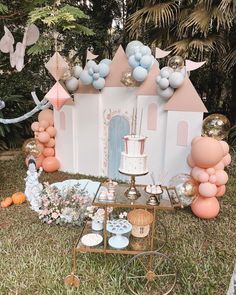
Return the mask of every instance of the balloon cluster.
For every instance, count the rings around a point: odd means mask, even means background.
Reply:
[[[65,83],[66,89],[71,93],[77,90],[77,89],[79,85],[79,81],[80,75],[83,70],[81,66],[79,65],[77,65],[73,67],[72,70],[68,69],[70,70],[66,71],[62,78],[62,79]]]
[[[86,67],[80,74],[80,79],[81,83],[85,85],[89,85],[92,84],[94,88],[100,90],[104,88],[105,84],[105,80],[104,78],[108,75],[110,71],[110,67],[109,66],[111,62],[109,59],[102,59],[98,65],[94,60],[89,60],[86,65]]]
[[[201,218],[210,219],[215,217],[219,214],[220,206],[217,197],[223,196],[226,190],[226,184],[228,180],[228,176],[224,169],[231,162],[231,158],[229,152],[229,148],[228,144],[224,141],[220,141],[216,139],[208,137],[195,137],[192,142],[191,152],[188,157],[187,162],[191,168],[192,166],[191,175],[198,183],[198,195],[196,199],[192,202],[191,206],[193,213],[197,216]]]
[[[160,71],[160,73],[156,78],[156,82],[158,86],[158,95],[164,99],[169,100],[174,93],[174,90],[178,88],[183,84],[185,76],[186,76],[186,69],[184,66],[184,61],[182,57],[178,56],[174,56],[170,58],[168,62],[168,66],[163,67]]]
[[[126,50],[126,56],[127,54],[129,64],[133,69],[132,75],[135,80],[139,82],[143,82],[147,77],[149,71],[155,59],[153,55],[151,53],[151,49],[147,46],[145,46],[142,42],[135,40],[137,41],[132,41],[127,45]]]
[[[31,128],[34,132],[35,137],[37,145],[40,149],[41,153],[37,155],[32,156],[37,156],[36,161],[37,167],[42,167],[47,172],[53,172],[59,170],[60,164],[58,160],[55,156],[55,141],[56,129],[53,127],[54,123],[53,115],[53,111],[49,109],[45,109],[39,113],[38,117],[38,121],[32,123]]]

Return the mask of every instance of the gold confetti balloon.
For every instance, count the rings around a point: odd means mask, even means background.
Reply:
[[[171,179],[169,182],[169,186],[171,187],[175,187],[179,198],[183,206],[185,207],[189,206],[197,195],[198,190],[198,186],[197,183],[190,175],[181,173],[183,174],[179,174],[171,178]]]
[[[211,137],[218,140],[221,140],[227,137],[230,129],[230,122],[227,117],[221,114],[213,114],[204,119],[202,127],[202,135],[205,136]]]
[[[41,155],[42,151],[42,147],[35,138],[30,138],[25,141],[22,147],[23,152],[25,155],[26,156],[32,156],[36,158],[37,157]]]
[[[123,73],[122,74],[121,83],[128,87],[134,87],[138,86],[138,82],[132,77],[132,73],[131,71],[127,71]]]
[[[184,59],[180,56],[175,56],[171,57],[168,61],[168,66],[174,70],[174,71],[179,70],[181,70],[184,66]]]

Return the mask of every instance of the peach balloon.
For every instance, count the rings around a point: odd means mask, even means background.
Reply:
[[[34,131],[39,131],[39,122],[33,122],[31,125],[32,132],[33,131],[36,132]]]
[[[204,137],[199,136],[195,136],[197,137],[194,137],[191,143],[191,145],[195,144],[195,143],[203,138]]]
[[[220,197],[224,195],[226,191],[226,186],[225,185],[221,185],[223,186],[219,186],[217,189],[217,192],[216,197]]]
[[[44,128],[44,130],[48,128],[50,124],[49,123],[48,121],[44,120],[43,120],[39,122],[39,126],[42,128]]]
[[[47,172],[54,172],[58,170],[60,166],[60,164],[58,160],[54,157],[48,157],[43,160],[42,165],[43,169]]]
[[[196,166],[196,165],[193,160],[191,156],[192,155],[188,155],[187,160],[188,165],[192,168]]]
[[[38,116],[38,121],[40,122],[46,120],[44,121],[50,122],[48,123],[52,126],[54,122],[53,113],[53,111],[49,109],[45,109],[41,111]]]
[[[207,182],[209,180],[209,176],[204,169],[198,167],[194,167],[191,172],[191,176],[197,181],[200,182]]]
[[[232,155],[228,154],[223,158],[222,162],[224,163],[224,166],[228,166],[231,162],[231,156]]]
[[[49,142],[45,144],[45,147],[51,147],[51,148],[55,146],[55,139],[54,138],[50,138]]]
[[[34,133],[35,137],[38,137],[39,133],[40,132],[36,131]]]
[[[208,175],[212,175],[215,174],[215,169],[213,168],[208,168],[207,170],[206,168],[206,173],[207,171]]]
[[[49,126],[46,130],[50,136],[51,137],[55,137],[56,133],[56,129],[52,126]]]
[[[222,147],[224,152],[224,156],[226,156],[229,152],[229,144],[228,146],[227,142],[223,141],[219,141],[219,143],[220,143]]]
[[[216,139],[208,137],[203,137],[202,139],[195,142],[192,146],[191,154],[192,156],[193,161],[195,162],[198,167],[205,168],[213,167],[214,166],[222,159],[223,155],[223,149],[220,143]]]
[[[215,175],[216,177],[216,185],[218,186],[225,185],[227,183],[228,179],[228,174],[223,170],[217,170]]]
[[[46,147],[43,152],[43,155],[46,157],[50,157],[55,155],[55,150],[53,148],[47,147]]]
[[[41,132],[40,132],[38,136],[38,140],[42,143],[48,143],[50,140],[50,135],[45,131]]]
[[[223,160],[221,161],[214,166],[214,169],[217,170],[223,170],[225,166],[224,165]]]
[[[39,132],[41,132],[45,131],[45,128],[41,127],[39,127]]]
[[[217,183],[216,182],[216,176],[215,175],[211,175],[209,178],[209,182],[213,184]]]
[[[36,158],[36,167],[38,168],[42,167],[42,163],[45,158],[42,153],[40,156]]]
[[[198,191],[199,189],[199,194],[204,197],[215,197],[217,192],[217,188],[216,185],[209,182],[205,182],[207,183],[201,183],[199,186]]]
[[[192,212],[198,217],[204,219],[212,219],[216,217],[219,213],[220,209],[220,206],[218,201],[217,198],[214,197],[210,198],[205,198],[201,196],[199,196],[192,202],[191,206]]]

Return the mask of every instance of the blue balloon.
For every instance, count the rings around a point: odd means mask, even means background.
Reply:
[[[139,62],[141,60],[142,56],[143,55],[139,52],[135,53],[135,59]]]
[[[141,64],[135,59],[135,55],[131,55],[128,60],[129,64],[132,68],[135,68],[139,66]]]
[[[93,81],[93,80],[92,76],[90,76],[87,70],[83,70],[80,75],[80,80],[82,84],[86,85],[90,85]]]
[[[104,88],[105,84],[105,79],[100,77],[99,79],[93,81],[93,84],[94,88],[99,90]]]
[[[102,60],[101,59],[100,64],[103,63],[108,65],[108,66],[113,62],[109,59],[106,58]]]
[[[151,66],[153,61],[151,56],[149,55],[145,55],[141,58],[140,63],[140,65],[145,68],[148,69],[150,69]]]
[[[94,72],[94,73],[98,73],[99,72],[99,68],[97,64],[95,63],[92,67],[92,68]]]
[[[104,78],[105,77],[109,74],[110,70],[109,66],[108,65],[104,63],[101,63],[98,65],[99,69],[99,73],[100,77]]]
[[[147,70],[144,68],[140,66],[136,67],[133,71],[133,78],[137,81],[141,82],[145,80],[148,74]]]
[[[100,77],[99,73],[94,73],[93,75],[93,79],[96,80],[100,78]]]
[[[125,51],[127,56],[129,57],[130,56],[135,54],[135,49],[141,46],[143,46],[143,43],[137,40],[135,40],[130,42],[129,42],[127,46]]]
[[[96,62],[92,60],[89,60],[86,65],[88,69],[89,68],[92,67],[97,64],[96,63]]]
[[[151,49],[147,46],[142,46],[140,49],[140,51],[143,56],[146,55],[151,55]]]
[[[93,76],[94,72],[92,67],[91,67],[87,69],[89,70],[88,71],[89,75]]]

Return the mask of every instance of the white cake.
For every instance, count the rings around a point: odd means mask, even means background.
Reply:
[[[147,156],[148,155],[144,154],[144,149],[146,137],[135,135],[128,135],[124,137],[125,146],[125,150],[121,153],[120,172],[127,174],[140,175],[147,173],[148,173],[147,164]]]

